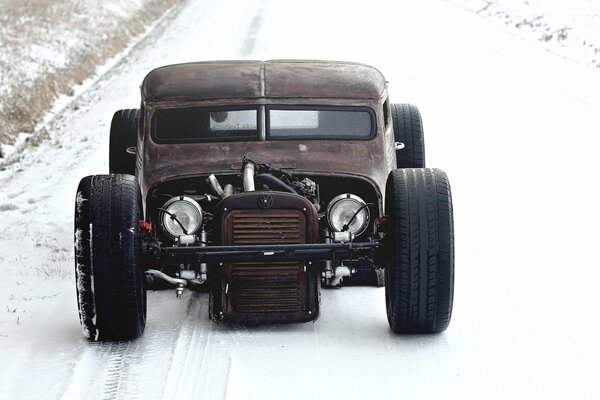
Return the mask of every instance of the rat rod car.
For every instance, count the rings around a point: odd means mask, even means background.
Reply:
[[[274,61],[218,61],[172,65],[152,70],[141,84],[141,108],[116,111],[111,124],[109,164],[110,174],[83,177],[77,190],[75,206],[75,262],[78,305],[83,332],[91,340],[119,340],[135,338],[143,333],[146,320],[146,288],[160,284],[173,287],[179,297],[185,288],[201,287],[209,291],[209,317],[216,321],[250,324],[311,321],[319,315],[320,288],[363,283],[385,286],[387,317],[392,331],[399,333],[432,333],[446,330],[451,318],[454,277],[453,215],[449,182],[443,170],[426,168],[421,118],[416,106],[389,103],[386,80],[376,68],[356,63],[327,61],[282,60]]]

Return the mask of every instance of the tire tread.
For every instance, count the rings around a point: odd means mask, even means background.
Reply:
[[[399,333],[432,333],[444,331],[450,322],[452,310],[454,273],[454,243],[451,196],[447,175],[439,169],[414,169],[410,168],[393,170],[388,180],[386,195],[386,212],[391,218],[393,229],[390,248],[392,261],[386,270],[386,298],[389,324],[392,330]]]
[[[89,331],[91,340],[124,340],[136,338],[143,333],[145,325],[145,293],[143,272],[139,263],[139,242],[137,224],[139,212],[139,189],[132,175],[98,175],[84,178],[79,188],[90,188],[83,195],[87,194],[87,211],[91,233],[88,243],[91,242],[90,251],[77,257],[78,250],[76,245],[76,265],[78,270],[87,269],[91,280],[82,275],[81,280],[89,280],[85,286],[78,285],[78,299],[85,298],[80,304],[80,316],[93,307],[95,318],[95,324],[92,318],[81,318],[84,331]],[[76,216],[76,229],[82,229]],[[82,271],[76,271],[79,282]]]
[[[397,162],[397,168],[425,168],[425,151],[423,126],[420,111],[416,106],[409,104],[391,104],[392,123],[394,132],[395,141],[404,143],[405,147],[396,152]]]
[[[136,161],[136,156],[132,154],[127,153],[125,149],[137,145],[137,137],[138,127],[140,120],[140,109],[123,109],[115,112],[111,122],[109,152],[109,172],[112,174],[122,174],[135,175]]]

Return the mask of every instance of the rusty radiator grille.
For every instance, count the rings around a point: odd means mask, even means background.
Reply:
[[[236,312],[247,313],[284,312],[297,312],[302,311],[304,301],[300,284],[303,284],[303,270],[299,263],[241,264],[232,264],[229,285],[230,294],[229,299],[232,310]]]
[[[298,262],[289,262],[285,263],[239,263],[225,265],[226,279],[229,286],[226,295],[229,310],[238,313],[295,313],[302,312],[305,308],[305,281],[303,264]],[[266,244],[293,244],[306,243],[306,221],[302,211],[292,209],[290,210],[233,210],[226,216],[227,238],[228,244],[235,245]]]
[[[229,243],[238,245],[253,244],[293,244],[304,243],[306,233],[304,216],[299,210],[239,210],[232,211],[228,217],[228,228]]]

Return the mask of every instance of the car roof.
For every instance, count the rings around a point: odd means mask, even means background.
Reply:
[[[151,102],[222,99],[259,98],[318,98],[379,99],[384,95],[387,83],[380,71],[373,67],[363,64],[337,61],[292,60],[272,60],[268,61],[221,61],[197,62],[165,66],[152,70],[145,78],[141,86],[142,100]]]

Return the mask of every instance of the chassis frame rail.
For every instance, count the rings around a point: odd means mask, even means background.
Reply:
[[[189,246],[171,247],[163,246],[153,249],[153,255],[164,261],[186,260],[190,262],[218,263],[231,262],[254,262],[309,261],[346,260],[366,255],[379,248],[382,244],[375,242],[350,243],[289,244],[285,245],[245,245],[223,246]]]

